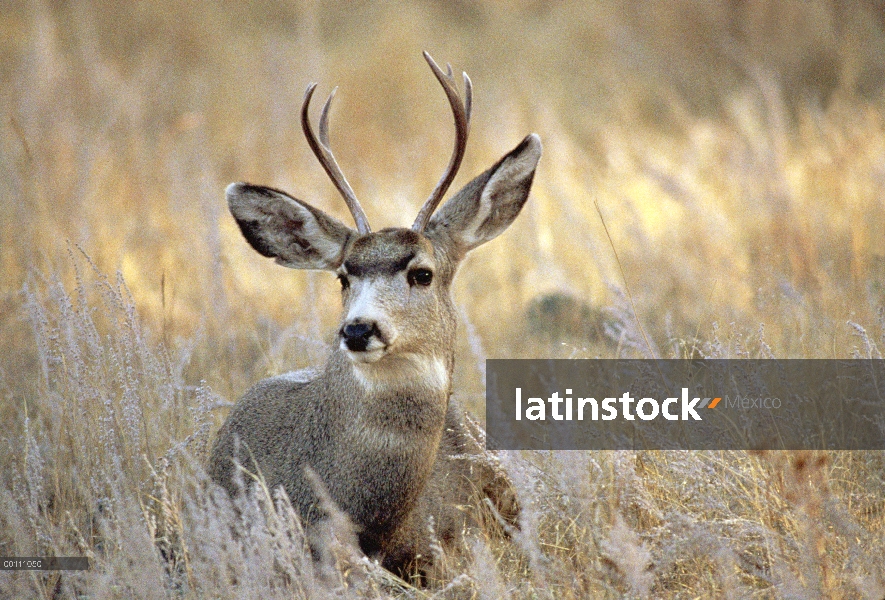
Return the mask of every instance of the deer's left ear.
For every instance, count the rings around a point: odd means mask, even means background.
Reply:
[[[501,159],[492,167],[469,183],[437,211],[428,223],[425,233],[430,237],[446,237],[455,245],[461,255],[494,238],[504,231],[516,218],[528,197],[536,167],[541,156],[542,146],[539,136],[531,133],[515,148]]]

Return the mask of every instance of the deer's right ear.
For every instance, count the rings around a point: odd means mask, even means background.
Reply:
[[[340,266],[348,239],[356,232],[334,218],[311,206],[275,189],[243,183],[233,183],[226,188],[226,197],[230,211],[236,220],[245,238],[256,251],[265,256],[275,258],[277,263],[291,268],[333,270]]]

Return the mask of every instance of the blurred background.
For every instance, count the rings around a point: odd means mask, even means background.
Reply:
[[[0,278],[0,346],[7,375],[38,368],[31,328],[19,309],[49,275],[73,282],[78,268],[122,276],[148,332],[170,348],[188,348],[187,376],[233,398],[260,376],[318,362],[324,357],[340,304],[332,274],[286,271],[255,253],[242,239],[224,204],[223,188],[234,180],[277,186],[349,222],[351,217],[304,142],[297,115],[308,82],[320,82],[319,97],[339,86],[331,121],[332,146],[375,228],[409,224],[444,168],[451,151],[453,125],[444,95],[421,57],[422,49],[470,75],[475,86],[474,127],[455,191],[534,130],[546,147],[527,208],[506,235],[471,255],[454,290],[463,318],[459,356],[475,367],[469,379],[482,389],[477,365],[487,356],[738,356],[825,357],[866,351],[856,328],[878,329],[885,295],[885,3],[877,0],[688,0],[339,2],[139,3],[77,2],[4,2],[0,11]]]
[[[308,82],[319,82],[318,98],[339,87],[331,117],[331,143],[374,228],[409,225],[450,159],[454,124],[445,97],[420,52],[471,76],[475,91],[471,138],[453,193],[534,131],[545,149],[526,208],[507,233],[469,255],[452,290],[460,314],[454,393],[475,415],[483,415],[485,359],[532,357],[881,358],[885,313],[885,6],[882,0],[684,0],[344,2],[0,1],[0,556],[91,556],[91,572],[0,575],[2,597],[291,597],[301,581],[273,568],[310,557],[300,547],[286,554],[270,508],[240,522],[206,490],[199,468],[231,403],[260,378],[323,362],[340,310],[340,287],[331,273],[286,270],[256,253],[243,239],[225,205],[224,188],[235,180],[278,187],[350,223],[350,216],[302,137],[298,112]],[[524,597],[668,597],[883,597],[883,453],[587,452],[504,457],[525,511],[513,544],[472,545],[468,579],[491,598],[517,588]]]

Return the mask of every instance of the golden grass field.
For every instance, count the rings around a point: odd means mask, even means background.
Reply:
[[[242,180],[281,188],[348,222],[346,209],[304,142],[297,116],[306,84],[318,80],[320,97],[339,85],[331,122],[332,144],[374,227],[408,226],[447,163],[452,141],[452,115],[420,51],[471,75],[475,94],[471,139],[454,191],[533,131],[543,138],[544,152],[527,207],[508,233],[469,256],[453,290],[461,312],[454,396],[482,416],[484,358],[571,357],[880,358],[885,341],[885,5],[879,0],[687,0],[339,2],[257,2],[236,6],[181,2],[82,2],[0,2],[0,548],[0,556],[90,556],[94,565],[86,572],[0,572],[0,598],[231,598],[398,597],[555,598],[884,598],[885,594],[885,455],[881,452],[617,452],[511,453],[503,457],[524,506],[521,531],[513,540],[473,539],[454,579],[418,590],[369,569],[367,577],[313,572],[292,513],[260,493],[235,517],[229,504],[206,487],[202,467],[215,432],[239,394],[262,377],[322,362],[341,304],[334,274],[284,270],[247,247],[224,203],[224,186]]]

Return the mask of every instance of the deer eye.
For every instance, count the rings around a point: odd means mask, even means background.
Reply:
[[[345,291],[349,289],[350,285],[350,284],[349,280],[347,276],[343,274],[339,274],[338,277],[339,282],[341,283],[342,291]]]
[[[422,268],[416,268],[418,269],[413,269],[408,272],[407,277],[408,283],[412,286],[417,285],[425,287],[430,285],[433,277],[433,273],[430,270]]]

